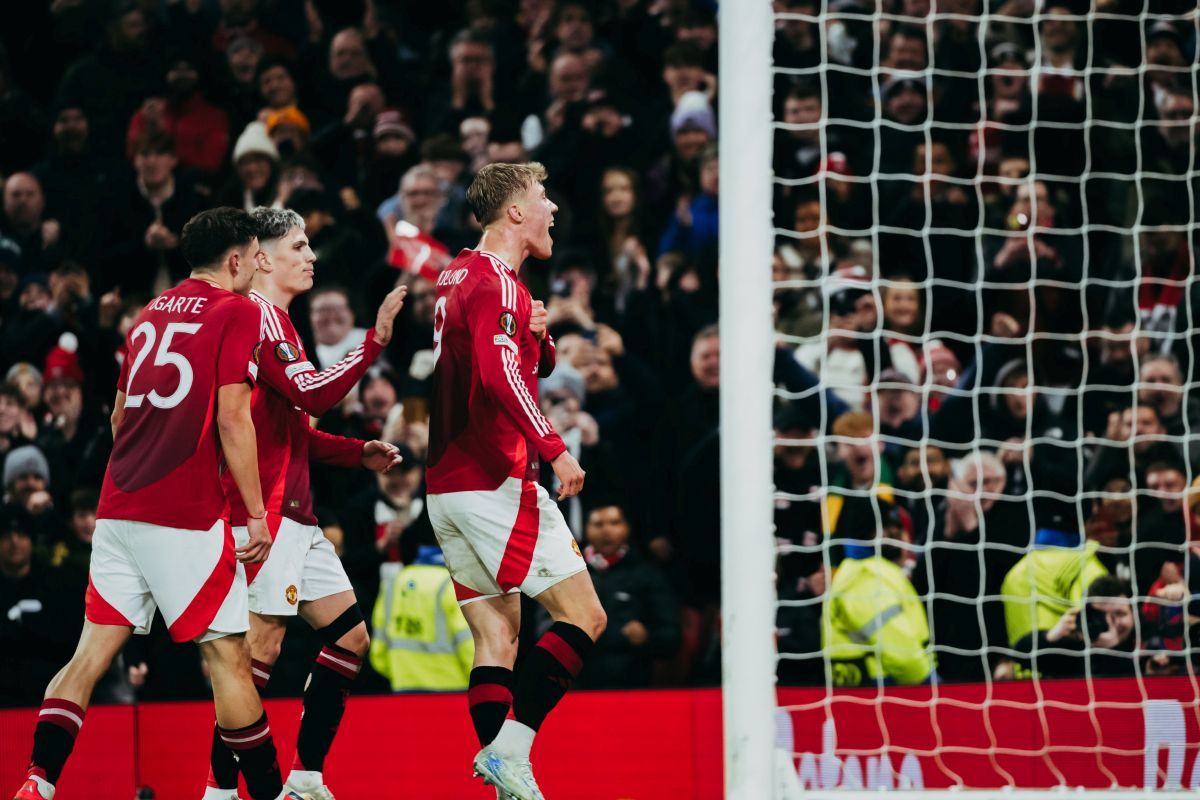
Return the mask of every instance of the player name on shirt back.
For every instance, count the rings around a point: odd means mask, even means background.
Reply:
[[[207,301],[208,297],[186,296],[175,296],[161,295],[147,305],[147,310],[178,314],[187,313],[198,314],[202,312]]]

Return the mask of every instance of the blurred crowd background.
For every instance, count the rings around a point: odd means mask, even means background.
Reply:
[[[465,687],[468,652],[449,653],[433,677],[407,670],[399,647],[412,616],[455,613],[442,597],[411,598],[414,572],[438,562],[422,496],[436,274],[480,233],[463,200],[473,174],[487,162],[538,159],[549,168],[548,194],[560,206],[552,261],[526,263],[521,279],[548,308],[560,366],[541,386],[541,406],[589,474],[585,494],[562,505],[611,620],[580,686],[688,685],[719,682],[720,520],[716,253],[719,191],[716,3],[696,0],[33,0],[0,5],[0,450],[5,504],[0,523],[0,704],[34,704],[78,638],[97,495],[111,442],[108,419],[126,331],[145,301],[188,274],[177,248],[181,226],[196,211],[217,205],[290,207],[303,215],[317,257],[315,289],[290,309],[312,361],[327,367],[363,338],[382,296],[400,281],[411,288],[395,340],[351,397],[316,423],[329,432],[397,442],[407,462],[390,477],[313,466],[313,495],[323,529],[338,549],[376,635],[364,691]],[[839,685],[1170,672],[1190,669],[1193,503],[1196,346],[1196,6],[1179,0],[856,0],[775,0],[775,173],[776,451],[780,680]],[[203,697],[209,692],[192,646],[172,647],[161,628],[125,651],[98,695],[103,700]],[[302,622],[292,626],[267,694],[299,694],[316,644]],[[526,637],[548,622],[528,607]]]
[[[526,263],[521,279],[548,307],[560,365],[541,390],[542,407],[588,473],[587,491],[562,507],[592,570],[611,623],[583,685],[639,686],[716,680],[713,633],[718,599],[716,239],[717,234],[716,25],[712,3],[477,0],[437,3],[404,0],[33,0],[0,5],[0,421],[5,506],[0,544],[0,704],[37,704],[47,681],[70,654],[79,633],[97,494],[112,441],[108,421],[126,331],[146,301],[188,274],[177,245],[182,225],[197,211],[218,205],[290,207],[303,215],[317,259],[315,288],[290,308],[311,360],[328,367],[362,339],[384,294],[400,281],[410,286],[396,338],[356,391],[318,423],[326,431],[401,444],[407,465],[389,477],[313,466],[313,495],[323,529],[339,550],[368,619],[378,609],[375,668],[359,689],[426,688],[425,679],[398,671],[386,630],[399,601],[387,593],[434,543],[423,501],[435,278],[460,249],[476,245],[480,230],[465,205],[465,188],[488,162],[538,159],[549,168],[548,194],[559,205],[553,260]],[[200,697],[208,691],[192,646],[172,647],[161,629],[126,652],[100,694],[103,699]],[[302,622],[291,630],[268,694],[300,694],[315,643]],[[549,622],[529,611],[529,635]],[[446,680],[456,667],[448,662],[430,680]],[[435,597],[419,613],[434,615]]]
[[[777,535],[780,539],[780,674],[787,681],[833,685],[1189,672],[1200,574],[1190,553],[1195,541],[1197,318],[1197,13],[1195,3],[1165,0],[896,0],[777,0],[775,103],[777,381],[781,398],[776,424]]]

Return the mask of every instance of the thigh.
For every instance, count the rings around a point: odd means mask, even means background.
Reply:
[[[85,603],[85,621],[102,626],[125,626],[140,634],[149,632],[155,609],[154,598],[124,535],[128,522],[109,519],[97,520],[92,543],[92,552],[89,569],[89,582]]]
[[[520,630],[520,595],[514,593],[479,598],[461,605],[462,612],[474,639],[476,651],[474,661],[476,665],[499,665],[511,668],[515,660],[517,643]]]
[[[344,568],[332,544],[318,526],[307,526],[304,535],[309,540],[309,548],[305,551],[302,567],[299,597],[302,603],[309,603],[349,592],[353,604],[353,590]]]

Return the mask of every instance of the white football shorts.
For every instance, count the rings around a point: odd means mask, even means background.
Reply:
[[[136,634],[148,634],[156,608],[161,611],[174,641],[205,641],[248,631],[246,580],[243,566],[235,560],[233,532],[226,521],[220,519],[208,530],[177,529],[136,521],[99,519],[93,536],[85,617],[96,624],[131,626]]]
[[[427,499],[431,522],[452,577],[460,606],[484,598],[519,591],[532,597],[586,569],[580,550],[561,512],[543,487],[535,482],[509,477],[497,490],[452,492],[429,495]]]
[[[298,614],[299,603],[316,600],[353,589],[333,546],[318,526],[305,525],[289,518],[269,513],[267,517],[268,527],[275,539],[266,562],[246,566],[249,582],[249,610],[263,615],[290,616]],[[234,528],[234,536],[239,548],[249,541],[247,527]]]

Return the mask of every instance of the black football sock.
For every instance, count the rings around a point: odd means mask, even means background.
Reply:
[[[514,674],[511,669],[497,666],[481,666],[473,669],[470,674],[468,696],[470,714],[481,746],[486,746],[496,737],[513,703],[513,692]]]
[[[75,741],[83,722],[85,711],[75,703],[62,699],[46,698],[41,706],[34,734],[34,746],[28,773],[42,778],[51,784],[57,783],[66,761],[73,749]]]
[[[326,758],[341,722],[351,686],[361,670],[362,658],[350,651],[335,645],[325,645],[318,655],[304,697],[304,705],[293,770],[321,772]]]
[[[283,784],[276,751],[265,712],[255,724],[234,730],[219,728],[220,737],[224,744],[236,754],[239,768],[245,779],[251,800],[277,800],[282,791]]]
[[[536,731],[549,713],[564,696],[582,668],[585,659],[595,645],[590,638],[580,627],[560,621],[554,623],[527,655],[516,677],[516,690],[514,694],[513,709],[516,720]]]
[[[210,755],[210,771],[207,783],[208,786],[232,791],[238,788],[238,765],[233,753],[221,740],[219,728],[214,724],[214,732]],[[261,696],[270,678],[273,665],[252,659],[252,678],[255,686]]]

